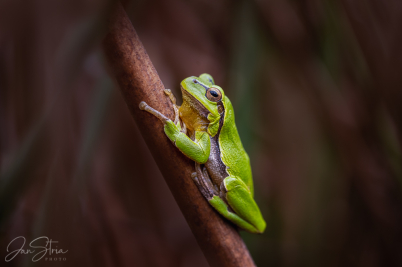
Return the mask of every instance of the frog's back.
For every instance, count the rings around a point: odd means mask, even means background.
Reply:
[[[223,98],[223,103],[225,110],[225,122],[220,132],[219,138],[219,142],[222,149],[221,154],[222,160],[225,165],[228,166],[227,171],[230,176],[235,177],[242,180],[249,188],[253,195],[253,185],[252,176],[249,158],[243,147],[236,127],[233,107],[228,97]]]

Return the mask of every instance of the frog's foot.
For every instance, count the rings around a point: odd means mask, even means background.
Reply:
[[[203,178],[208,186],[210,188],[211,188],[214,193],[214,195],[217,195],[219,191],[217,186],[214,184],[213,184],[211,179],[210,178],[206,167],[204,166],[202,169]],[[198,168],[197,166],[196,168]]]
[[[175,118],[174,122],[176,125],[179,121],[179,113],[178,106],[176,104],[176,99],[173,94],[171,90],[169,89],[164,89],[165,96],[166,94],[170,99],[173,105],[173,107],[175,114]]]
[[[213,196],[213,194],[207,190],[206,189],[201,183],[200,179],[198,179],[197,174],[196,172],[193,172],[191,176],[191,177],[197,186],[202,195],[207,199],[211,199]]]
[[[213,184],[210,178],[206,169],[201,170],[201,167],[199,163],[195,163],[195,166],[196,172],[192,173],[192,178],[196,184],[203,196],[208,200],[212,199],[214,195],[218,195],[217,189]]]
[[[144,110],[150,113],[156,117],[160,120],[163,121],[161,122],[165,124],[170,120],[167,117],[158,111],[149,106],[146,102],[142,101],[141,102],[139,105],[139,108],[142,110]]]

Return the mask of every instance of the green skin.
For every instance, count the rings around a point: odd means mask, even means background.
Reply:
[[[212,77],[208,74],[203,74],[198,77],[193,76],[185,79],[180,83],[183,94],[183,103],[181,107],[176,106],[174,98],[169,89],[164,92],[170,96],[175,108],[176,118],[174,122],[167,118],[162,114],[148,106],[145,102],[141,102],[140,108],[149,112],[158,117],[164,124],[164,129],[167,136],[179,150],[196,163],[196,172],[191,176],[203,195],[208,201],[219,213],[242,229],[252,233],[261,233],[265,230],[266,224],[258,207],[253,197],[253,182],[249,158],[243,147],[235,124],[234,111],[231,102],[220,87],[215,85]],[[211,101],[207,96],[207,89],[219,90],[223,97],[218,101]]]

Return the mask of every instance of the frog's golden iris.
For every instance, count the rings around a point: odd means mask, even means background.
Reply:
[[[206,95],[207,99],[211,100],[209,101],[217,102],[221,100],[222,98],[222,94],[218,88],[211,87],[207,90]]]

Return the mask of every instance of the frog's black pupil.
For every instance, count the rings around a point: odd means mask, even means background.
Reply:
[[[217,92],[212,90],[211,89],[210,94],[214,97],[218,97],[219,96]]]

